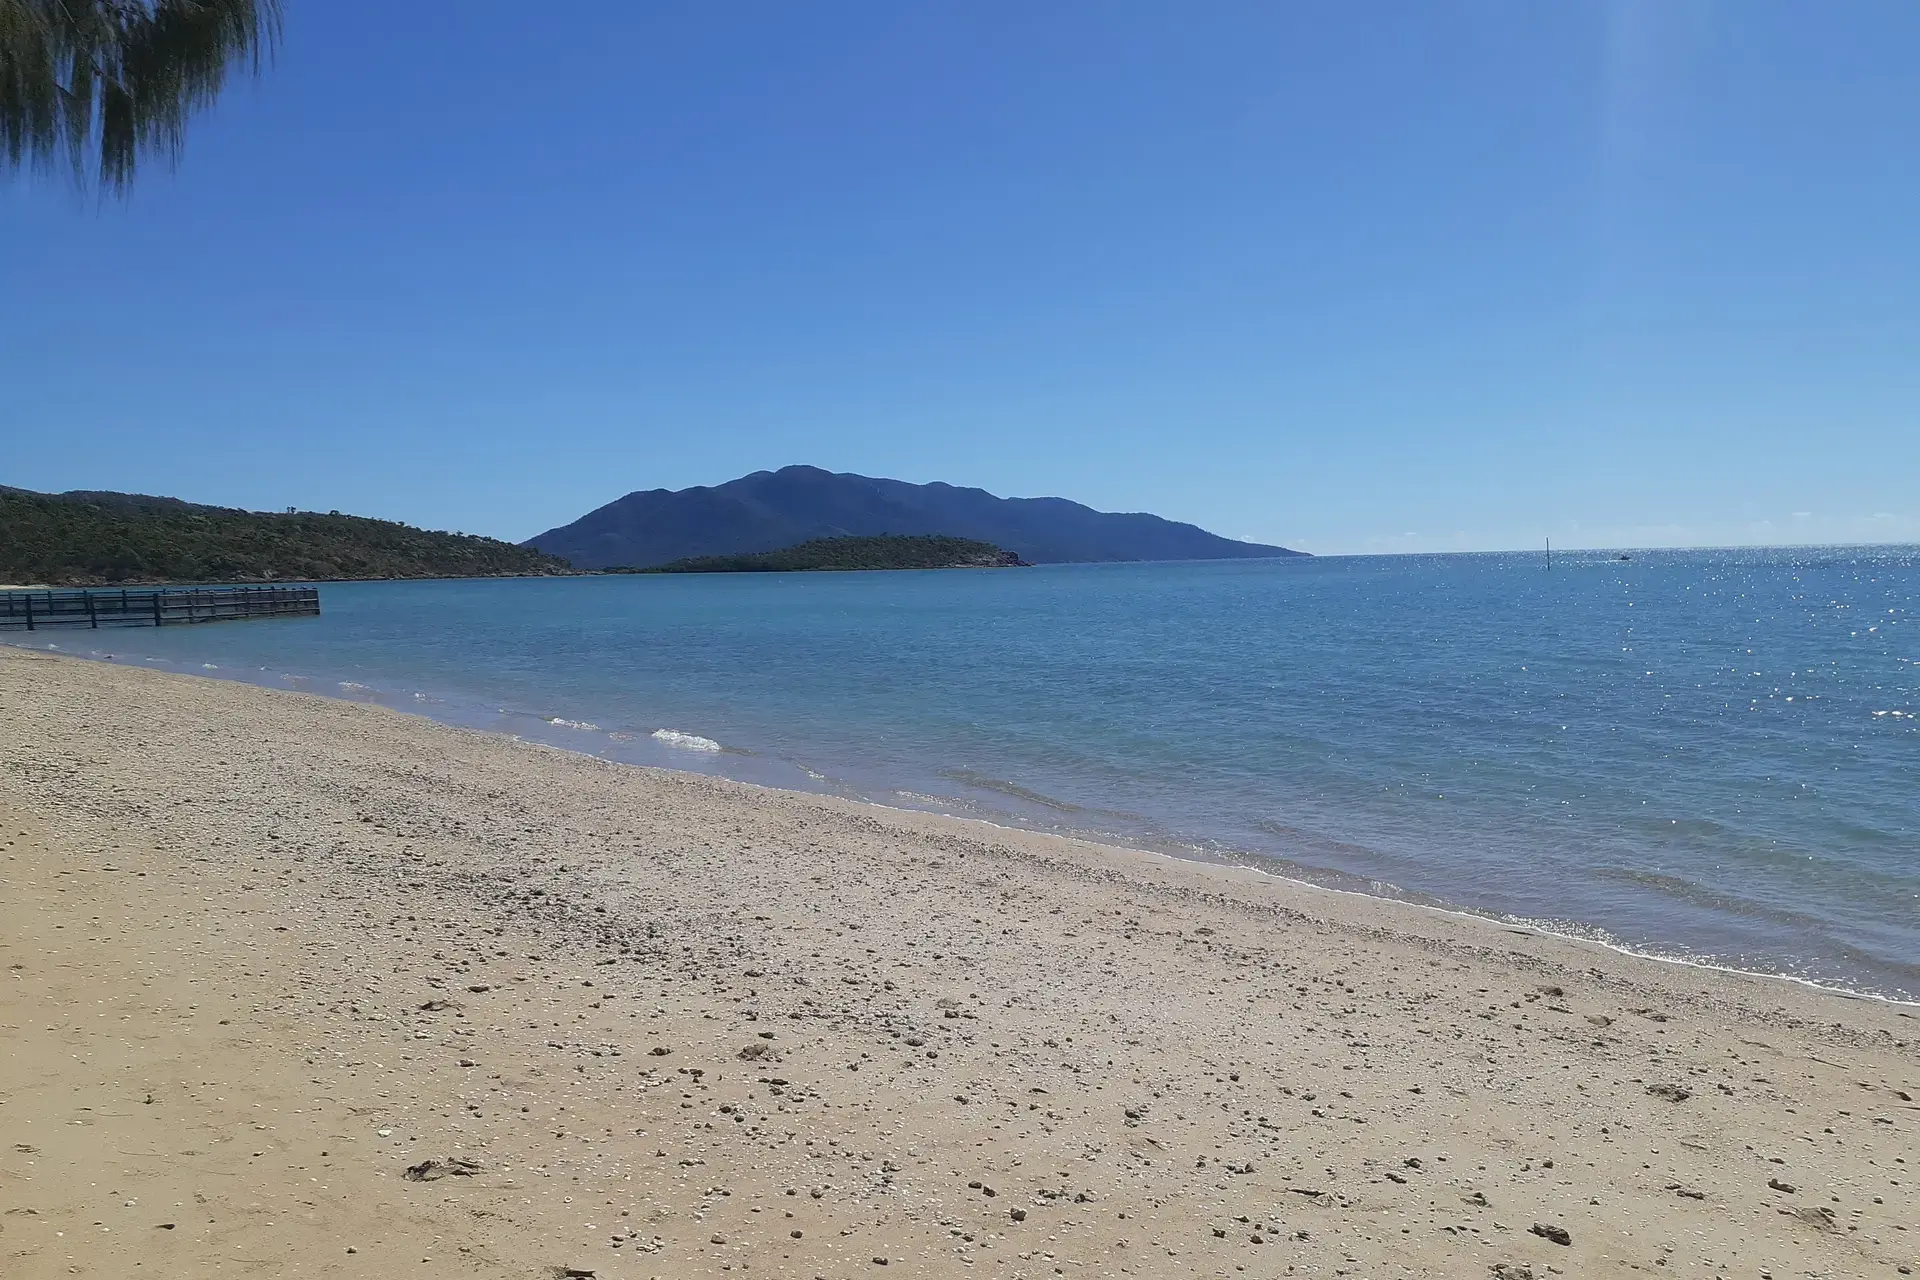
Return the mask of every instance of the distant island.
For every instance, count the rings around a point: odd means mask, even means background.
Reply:
[[[1231,559],[1299,556],[1305,554],[1282,547],[1231,540],[1193,526],[1142,513],[1105,513],[1062,498],[1001,498],[983,490],[936,483],[924,485],[791,465],[778,471],[760,471],[715,487],[634,492],[522,544],[562,558],[583,569],[660,566],[693,558],[757,555],[815,540],[855,536],[929,534],[981,540],[1034,563]]]
[[[970,568],[1024,567],[1028,564],[1013,553],[982,541],[941,535],[877,535],[814,539],[776,551],[743,555],[688,557],[659,566],[639,568],[622,567],[606,570],[615,573],[720,573],[821,571],[914,570]]]
[[[0,582],[75,586],[218,582],[320,581],[353,579],[550,576],[577,572],[563,560],[540,551],[477,535],[426,531],[395,522],[331,513],[258,513],[145,495],[84,491],[50,494],[0,486]]]

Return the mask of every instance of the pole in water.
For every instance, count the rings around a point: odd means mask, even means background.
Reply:
[[[1546,540],[1546,569],[1551,570],[1551,541],[1549,536]]]

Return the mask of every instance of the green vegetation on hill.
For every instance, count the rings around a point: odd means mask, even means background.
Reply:
[[[300,513],[270,514],[191,504],[174,499],[111,493],[78,492],[54,495],[0,487],[0,582],[64,585],[200,582],[309,581],[348,579],[530,576],[574,573],[567,562],[534,550],[475,535],[425,531],[399,523],[337,514]]]
[[[782,550],[755,554],[687,558],[648,569],[620,569],[613,572],[689,573],[928,569],[1006,567],[1024,565],[1017,556],[985,542],[941,535],[877,535],[813,539]]]

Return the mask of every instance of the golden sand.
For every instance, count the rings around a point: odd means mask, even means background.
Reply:
[[[614,1277],[1572,1276],[1893,1277],[1920,1267],[1920,1010],[1649,960],[1464,917],[1101,846],[575,757],[368,706],[0,648],[0,1274],[12,1280],[73,1276]]]

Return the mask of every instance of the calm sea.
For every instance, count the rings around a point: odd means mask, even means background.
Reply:
[[[1109,838],[1187,856],[1259,865],[1307,879],[1526,921],[1631,947],[1914,999],[1920,986],[1920,549],[1880,548],[1557,555],[1550,573],[1536,554],[1062,567],[945,573],[695,576],[326,585],[321,619],[40,636],[73,651],[376,702],[594,754]]]

